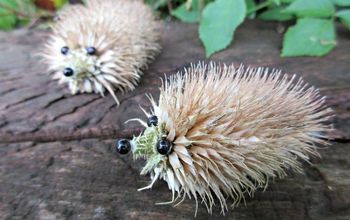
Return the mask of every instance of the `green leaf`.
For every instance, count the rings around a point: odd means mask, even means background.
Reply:
[[[329,17],[335,14],[335,8],[334,6],[330,0],[297,0],[292,3],[286,8],[285,12],[296,14],[299,17]]]
[[[192,23],[199,22],[200,18],[200,13],[199,0],[192,0],[192,3],[190,8],[188,10],[187,5],[187,3],[185,2],[179,6],[179,7],[172,11],[171,10],[171,15],[172,15],[177,18],[184,22]]]
[[[37,7],[35,5],[33,0],[16,0],[17,5],[16,8],[17,11],[27,15],[29,16],[25,18],[21,17],[18,17],[18,20],[24,19],[27,20],[31,18],[29,17],[35,17],[37,11]],[[19,21],[20,23],[23,21]]]
[[[295,1],[296,0],[281,0],[281,3],[291,3]]]
[[[298,20],[296,25],[289,28],[284,37],[283,47],[282,52],[282,57],[293,56],[321,56],[326,54],[333,49],[336,43],[335,40],[335,30],[334,25],[332,20],[326,19],[307,18],[303,18]]]
[[[225,48],[230,44],[233,39],[233,34],[236,29],[243,21],[245,17],[246,11],[246,6],[244,0],[215,0],[217,1],[208,4],[203,11],[202,18],[199,28],[199,36],[205,47],[206,55],[208,57],[214,53],[221,50]]]
[[[331,0],[335,5],[342,6],[350,6],[350,0]]]
[[[157,10],[158,9],[166,6],[167,4],[167,0],[146,0],[146,3],[151,6],[151,7],[153,10]]]
[[[14,28],[16,24],[16,15],[10,10],[8,9],[15,9],[17,5],[15,1],[11,0],[0,0],[0,2],[1,4],[7,6],[5,7],[0,7],[0,29],[5,30],[10,30]]]
[[[276,5],[279,6],[281,4],[281,0],[269,0],[272,2]]]
[[[156,10],[163,7],[167,5],[167,0],[146,0],[146,3],[151,6],[152,9],[155,10]]]
[[[350,29],[350,10],[342,10],[338,12],[337,11],[336,16],[340,18],[341,22],[347,27]]]
[[[256,11],[254,11],[250,13],[248,12],[250,11],[256,7],[255,1],[253,0],[245,0],[246,5],[247,17],[251,19],[255,18],[256,14]]]
[[[289,14],[285,12],[283,7],[273,7],[275,8],[271,8],[265,11],[261,14],[258,17],[263,20],[284,21],[285,21],[289,20],[293,18],[293,15]]]

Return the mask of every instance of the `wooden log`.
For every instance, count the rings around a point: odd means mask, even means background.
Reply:
[[[176,207],[169,205],[155,205],[156,202],[162,202],[171,200],[171,194],[164,181],[158,181],[151,190],[139,192],[136,190],[150,183],[149,177],[139,176],[139,169],[143,161],[133,162],[131,155],[123,156],[116,153],[113,148],[114,140],[106,140],[89,139],[80,141],[40,143],[29,142],[6,144],[0,144],[1,153],[0,162],[1,169],[0,192],[0,215],[2,219],[58,219],[194,219],[195,207],[194,200],[186,199],[183,203]],[[339,143],[320,151],[324,158],[313,160],[314,165],[305,165],[305,175],[292,173],[285,179],[272,181],[266,191],[260,190],[256,192],[253,198],[246,197],[246,204],[242,204],[226,213],[225,219],[349,219],[350,215],[350,172],[350,157],[349,144],[343,144]],[[198,210],[197,219],[222,219],[218,205],[213,209],[213,215],[208,215],[205,205],[201,203]]]

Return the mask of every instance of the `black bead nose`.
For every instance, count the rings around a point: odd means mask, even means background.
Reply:
[[[95,47],[87,47],[86,50],[89,55],[93,55],[96,54],[96,50],[97,51]]]
[[[153,126],[157,126],[158,124],[158,120],[157,116],[153,115],[149,117],[147,121],[148,128],[149,126],[150,128],[153,124]]]
[[[121,140],[117,140],[116,147],[116,151],[121,154],[126,154],[130,151],[131,147],[130,141],[125,139],[119,139]]]
[[[159,153],[163,155],[167,155],[171,152],[172,146],[172,144],[164,137],[162,138],[157,142],[156,147],[156,148],[158,152]]]
[[[73,75],[74,73],[73,69],[71,68],[66,68],[63,70],[63,74],[67,77],[69,77]]]

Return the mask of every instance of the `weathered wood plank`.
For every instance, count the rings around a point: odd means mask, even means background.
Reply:
[[[137,192],[136,189],[144,186],[149,183],[149,178],[139,176],[139,169],[143,161],[134,163],[130,155],[124,157],[116,154],[113,148],[113,140],[102,141],[93,139],[83,141],[57,142],[36,144],[32,142],[28,142],[17,144],[0,144],[0,164],[1,168],[0,191],[0,216],[5,219],[51,219],[55,216],[59,219],[156,219],[186,219],[193,218],[195,209],[194,200],[187,199],[180,205],[176,207],[169,205],[158,206],[153,203],[171,200],[171,193],[168,189],[165,182],[160,181],[149,191]],[[305,176],[291,173],[288,178],[271,183],[265,192],[259,190],[253,198],[246,197],[246,205],[242,204],[226,214],[225,219],[348,219],[350,215],[350,185],[350,157],[349,144],[336,144],[331,147],[321,150],[324,159],[315,159],[313,166],[305,164]],[[216,207],[212,216],[208,215],[203,204],[198,209],[197,219],[221,218],[220,209]]]
[[[171,195],[164,182],[157,183],[152,190],[138,193],[136,189],[147,184],[150,178],[139,176],[139,170],[143,162],[133,162],[130,155],[125,157],[115,154],[112,139],[139,133],[142,129],[134,124],[124,125],[124,121],[130,118],[143,116],[138,106],[150,107],[144,93],[150,93],[157,97],[160,80],[164,72],[168,75],[191,62],[205,61],[203,48],[198,40],[196,26],[173,22],[166,24],[163,39],[163,51],[145,74],[137,90],[126,94],[118,94],[121,99],[121,104],[118,108],[110,96],[102,98],[97,95],[69,95],[67,89],[51,80],[44,67],[34,55],[46,37],[46,32],[20,30],[9,33],[0,33],[0,49],[3,54],[0,58],[0,144],[0,206],[0,217],[4,219],[92,219],[193,219],[195,207],[193,200],[185,200],[179,207],[163,206],[155,206],[155,202],[168,201]],[[288,73],[299,73],[307,81],[321,89],[322,93],[328,97],[327,103],[336,111],[334,139],[333,145],[320,150],[323,159],[313,159],[314,166],[305,164],[305,176],[291,173],[289,177],[283,180],[277,180],[264,192],[258,191],[252,199],[247,197],[246,205],[242,204],[227,214],[225,219],[350,219],[350,153],[349,149],[350,131],[350,72],[349,68],[350,52],[350,33],[340,28],[338,47],[325,57],[279,58],[282,36],[275,31],[277,24],[264,22],[249,21],[235,34],[235,43],[227,50],[216,54],[212,59],[220,62],[279,68]],[[200,204],[198,212],[198,219],[221,218],[219,207],[215,209],[212,216],[208,215],[204,207]]]

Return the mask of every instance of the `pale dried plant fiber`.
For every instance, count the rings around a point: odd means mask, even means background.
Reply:
[[[62,10],[56,22],[53,26],[53,32],[48,41],[42,54],[49,68],[49,70],[55,72],[54,79],[58,79],[60,83],[67,83],[72,94],[81,93],[99,93],[103,96],[106,90],[112,95],[115,100],[119,103],[115,93],[118,90],[123,92],[135,89],[144,69],[146,68],[149,61],[153,59],[160,49],[159,41],[160,37],[160,24],[155,18],[150,8],[141,1],[131,0],[88,0],[86,5],[79,5],[69,6]],[[63,70],[68,67],[74,70],[74,76],[64,77]],[[95,56],[88,55],[86,51],[86,47],[95,47],[97,52]],[[61,48],[66,46],[70,48],[67,55],[61,54]]]
[[[212,213],[213,205],[218,204],[221,208],[223,214],[228,210],[227,197],[233,199],[233,206],[237,205],[243,199],[245,194],[252,195],[258,188],[267,187],[269,180],[286,176],[286,170],[290,169],[302,173],[302,161],[310,162],[310,157],[319,155],[316,145],[326,145],[328,140],[327,133],[332,130],[329,120],[333,115],[332,110],[324,105],[325,98],[320,95],[318,89],[307,85],[301,78],[281,74],[281,71],[261,68],[252,68],[218,65],[212,62],[208,65],[200,63],[166,79],[160,90],[160,96],[157,104],[151,97],[152,109],[151,113],[145,112],[147,116],[156,115],[159,121],[158,126],[147,127],[145,122],[136,119],[146,126],[144,133],[132,140],[132,150],[135,158],[146,158],[147,162],[141,174],[151,173],[152,183],[140,190],[151,188],[157,179],[165,179],[173,195],[171,202],[176,205],[182,202],[185,197],[193,198],[196,202],[196,211],[198,202],[205,204],[208,212]],[[164,134],[173,145],[172,152],[168,155],[160,155],[155,148],[156,141]]]

